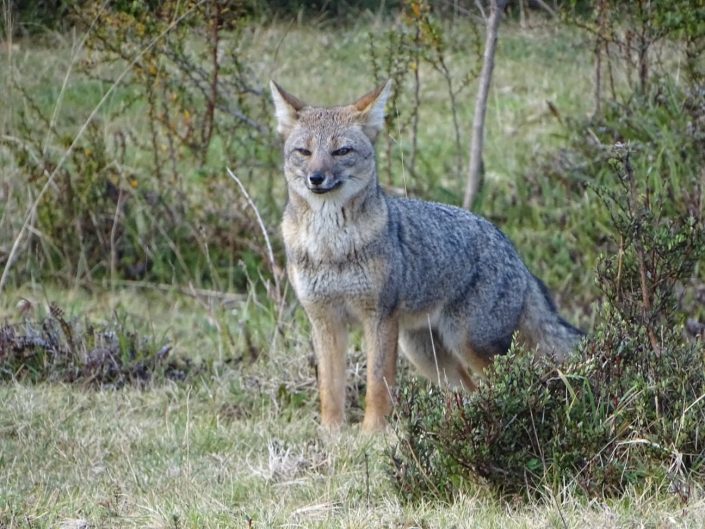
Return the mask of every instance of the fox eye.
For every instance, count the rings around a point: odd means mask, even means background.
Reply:
[[[304,156],[308,157],[309,156],[312,154],[310,150],[303,148],[295,148],[294,150],[301,155]]]
[[[343,156],[348,154],[353,151],[353,149],[349,147],[343,147],[333,151],[331,154],[334,156]]]

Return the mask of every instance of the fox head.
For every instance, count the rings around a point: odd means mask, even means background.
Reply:
[[[376,179],[374,141],[384,124],[384,108],[392,86],[390,81],[365,95],[350,105],[325,108],[311,106],[285,91],[272,80],[271,88],[278,125],[277,129],[284,139],[284,169],[290,193],[295,193],[311,205],[330,200],[345,202],[357,195]]]

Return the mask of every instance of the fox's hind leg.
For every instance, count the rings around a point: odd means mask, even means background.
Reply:
[[[447,385],[454,388],[463,388],[470,391],[474,391],[476,387],[467,369],[453,353],[446,348],[435,329],[430,330],[422,328],[413,330],[404,330],[400,332],[400,346],[405,355],[423,376],[440,385]]]

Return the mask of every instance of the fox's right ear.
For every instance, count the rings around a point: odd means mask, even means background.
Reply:
[[[295,125],[298,118],[298,114],[300,110],[307,106],[303,101],[288,93],[272,80],[270,86],[275,107],[275,113],[277,120],[277,131],[285,138],[287,137]]]

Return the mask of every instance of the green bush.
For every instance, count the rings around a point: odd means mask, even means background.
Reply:
[[[603,295],[595,276],[600,256],[617,255],[620,251],[621,229],[612,217],[616,205],[627,204],[623,188],[616,197],[617,203],[609,197],[614,187],[624,185],[624,180],[616,176],[614,164],[619,162],[625,149],[629,151],[632,171],[636,173],[637,194],[646,193],[650,198],[650,211],[674,222],[686,222],[691,213],[702,215],[702,168],[705,163],[705,93],[697,87],[676,86],[671,79],[663,78],[647,92],[604,103],[602,115],[578,119],[565,116],[560,148],[541,155],[539,160],[526,160],[527,172],[509,183],[486,186],[482,196],[483,213],[500,226],[516,244],[532,271],[554,289],[563,300],[580,300],[584,313],[592,312],[588,305]],[[703,317],[705,311],[692,307]]]
[[[144,280],[162,283],[189,282],[214,288],[246,290],[249,277],[257,277],[267,255],[256,219],[239,189],[228,177],[225,168],[230,166],[248,187],[257,175],[259,204],[266,218],[281,201],[272,182],[279,178],[275,137],[270,128],[269,100],[236,48],[243,35],[240,14],[214,3],[163,2],[158,9],[137,2],[106,7],[92,2],[74,13],[74,21],[88,28],[85,53],[73,72],[65,98],[81,98],[79,110],[95,112],[83,123],[83,116],[55,120],[61,100],[48,90],[31,89],[18,83],[10,117],[17,129],[0,139],[0,144],[26,181],[27,195],[35,197],[47,186],[38,204],[33,226],[42,237],[32,236],[24,259],[13,264],[13,279],[19,283],[30,277],[43,278],[48,274],[67,281]],[[183,15],[183,24],[172,24]],[[20,209],[27,207],[17,199]]]
[[[687,343],[679,335],[668,337],[659,352],[649,347],[647,335],[611,313],[585,346],[580,357],[557,369],[521,350],[497,359],[487,374],[487,381],[472,395],[440,391],[418,382],[408,382],[400,389],[398,409],[401,418],[395,425],[398,440],[391,452],[393,485],[404,500],[412,501],[429,497],[448,502],[472,483],[481,483],[499,495],[539,496],[546,493],[559,494],[566,489],[584,493],[587,498],[617,496],[631,487],[665,486],[683,493],[692,482],[705,483],[705,446],[699,429],[705,418],[705,366],[702,342]]]

